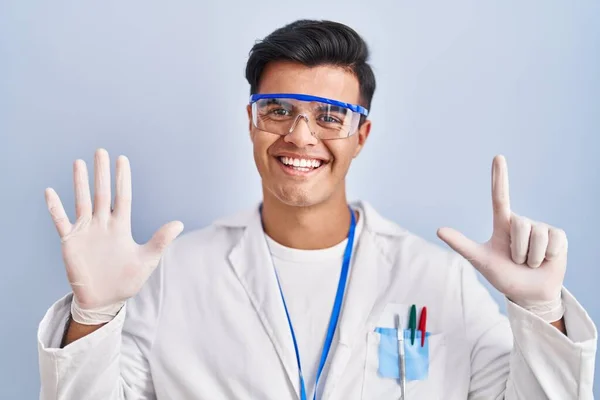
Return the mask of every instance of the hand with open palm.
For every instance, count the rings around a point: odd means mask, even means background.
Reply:
[[[87,167],[84,161],[78,159],[73,165],[76,211],[76,221],[72,224],[66,214],[60,199],[54,190],[50,188],[45,191],[47,205],[61,240],[63,258],[68,279],[73,291],[73,320],[83,324],[98,324],[110,321],[128,298],[133,297],[141,288],[158,264],[164,250],[183,230],[183,224],[176,220],[165,225],[156,232],[148,243],[141,245],[134,241],[131,231],[131,202],[132,194],[130,165],[127,157],[119,156],[116,165],[116,192],[113,211],[111,207],[111,180],[109,155],[103,148],[95,152],[95,180],[94,203],[92,207]]]

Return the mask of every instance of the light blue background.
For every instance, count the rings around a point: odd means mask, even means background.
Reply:
[[[600,244],[598,239],[600,179],[598,169],[600,150],[600,3],[593,1],[420,2],[395,0],[350,2],[188,1],[117,1],[85,2],[0,1],[0,209],[2,213],[0,287],[0,399],[36,399],[39,386],[36,340],[37,325],[48,307],[68,290],[57,235],[44,205],[44,187],[53,186],[62,197],[69,214],[73,216],[72,162],[81,156],[90,166],[95,148],[106,147],[114,158],[122,152],[131,158],[134,181],[134,238],[144,242],[158,226],[172,219],[182,219],[188,230],[206,225],[214,219],[254,204],[260,199],[260,183],[252,158],[245,107],[249,91],[243,75],[247,54],[255,40],[299,17],[336,19],[357,29],[370,43],[378,87],[372,106],[373,131],[364,151],[354,163],[349,176],[350,199],[365,198],[388,217],[434,242],[437,227],[449,224],[477,240],[487,240],[491,230],[490,169],[492,157],[499,152],[508,156],[513,210],[563,228],[569,234],[570,254],[566,285],[599,323]]]

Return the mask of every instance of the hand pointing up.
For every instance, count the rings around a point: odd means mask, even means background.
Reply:
[[[564,231],[541,222],[532,221],[512,212],[510,208],[508,174],[505,157],[497,156],[493,159],[492,176],[493,233],[490,239],[483,244],[477,243],[451,228],[440,228],[437,235],[452,248],[466,259],[498,290],[514,302],[521,305],[534,303],[538,304],[555,301],[560,294],[565,274],[567,259],[567,239]]]

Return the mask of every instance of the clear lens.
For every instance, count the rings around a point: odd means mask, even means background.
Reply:
[[[252,106],[252,115],[254,126],[261,130],[280,135],[286,135],[291,133],[301,119],[305,119],[313,135],[320,139],[338,139],[348,137],[356,133],[360,119],[360,114],[344,107],[313,101],[304,101],[295,99],[279,98],[258,99]]]

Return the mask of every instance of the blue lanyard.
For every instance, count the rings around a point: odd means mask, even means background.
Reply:
[[[313,400],[315,400],[319,379],[330,349],[336,329],[346,285],[353,245],[356,222],[354,212],[350,208],[351,218],[351,223],[348,235],[348,239],[344,254],[342,266],[332,313],[330,319],[327,333],[316,378],[315,389]],[[300,360],[299,352],[296,338],[292,324],[276,270],[275,273],[276,277],[292,337],[299,371],[300,391],[301,400],[307,400],[307,395]]]

